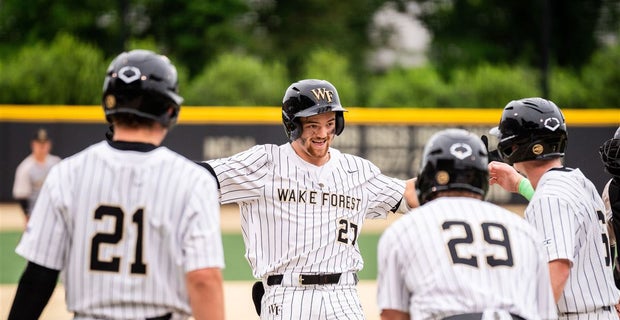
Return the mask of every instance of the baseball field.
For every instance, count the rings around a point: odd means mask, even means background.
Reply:
[[[221,224],[225,254],[226,266],[224,271],[225,287],[226,319],[257,319],[251,299],[251,288],[254,281],[249,267],[244,257],[244,246],[240,231],[239,215],[237,206],[222,206]],[[17,204],[9,203],[0,204],[0,319],[6,319],[9,311],[18,280],[25,265],[24,259],[14,253],[14,249],[18,242],[25,223],[24,218]],[[387,220],[367,220],[364,225],[364,229],[359,238],[359,246],[365,262],[364,270],[359,273],[360,281],[358,285],[361,300],[367,320],[379,319],[379,314],[376,305],[376,248],[379,237],[383,229],[398,218],[398,215],[391,215]],[[72,319],[72,314],[67,311],[64,299],[64,288],[59,284],[41,318],[43,320],[57,320]],[[516,213],[523,213],[523,208],[518,206],[507,208]]]

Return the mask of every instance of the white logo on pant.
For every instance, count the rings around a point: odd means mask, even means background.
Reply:
[[[272,304],[268,306],[268,312],[270,315],[277,316],[281,315],[282,310],[282,306],[279,304]]]

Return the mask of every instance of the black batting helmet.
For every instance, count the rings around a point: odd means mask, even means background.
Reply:
[[[488,175],[488,160],[487,149],[479,137],[463,129],[447,129],[435,133],[429,140],[424,149],[421,165],[416,182],[416,191],[421,205],[433,199],[437,192],[449,190],[462,190],[485,196],[489,188]]]
[[[560,109],[552,101],[541,98],[535,97],[511,101],[505,107],[498,127],[491,129],[491,134],[498,136],[498,151],[503,161],[509,164],[532,160],[542,160],[563,157],[567,142],[567,133],[565,119]]]
[[[133,50],[128,52],[124,52],[117,56],[108,67],[103,87],[102,105],[108,122],[112,122],[111,117],[120,113],[128,113],[154,120],[165,126],[170,126],[176,123],[181,104],[183,99],[178,93],[178,83],[177,70],[167,57],[155,53],[147,50]]]
[[[620,177],[620,126],[616,131],[612,139],[607,140],[601,145],[599,149],[599,153],[604,164],[607,172],[616,177]]]
[[[282,107],[282,119],[286,133],[290,141],[295,141],[301,134],[301,130],[298,118],[305,117],[332,111],[336,112],[336,129],[335,134],[338,135],[344,130],[344,118],[343,114],[346,110],[341,106],[339,97],[336,88],[329,82],[325,80],[310,79],[306,79],[291,84],[287,89],[283,98]]]

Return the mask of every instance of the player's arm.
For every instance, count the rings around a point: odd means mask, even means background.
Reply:
[[[381,311],[381,320],[409,320],[410,318],[409,313],[407,313],[397,310],[389,309],[385,309]]]
[[[415,187],[415,183],[417,179],[418,178],[413,178],[406,181],[406,186],[404,194],[404,198],[407,202],[408,206],[412,209],[418,207],[419,203]]]
[[[58,270],[50,269],[29,261],[20,279],[18,286],[9,315],[7,320],[19,320],[38,319],[49,300],[57,283],[59,272]]]
[[[187,288],[194,319],[199,320],[223,320],[225,315],[224,306],[223,279],[220,268],[205,268],[188,272],[186,275]]]
[[[488,164],[489,174],[489,181],[490,185],[497,184],[505,190],[512,193],[518,193],[525,197],[529,201],[533,195],[534,190],[529,180],[521,175],[518,171],[508,164],[501,162],[493,161]]]
[[[32,191],[30,184],[28,180],[28,175],[26,166],[22,162],[18,167],[15,174],[13,189],[12,191],[14,200],[17,200],[24,213],[28,212],[29,201],[29,197]]]
[[[553,290],[554,297],[556,302],[557,303],[563,291],[570,273],[571,263],[568,259],[557,259],[549,262],[549,268],[551,285]]]
[[[29,204],[29,200],[25,198],[21,198],[23,199],[17,199],[18,203],[19,203],[20,207],[25,215],[28,211]]]
[[[419,206],[419,204],[415,187],[415,182],[417,178],[413,178],[405,181],[405,190],[403,194],[403,198],[399,201],[397,205],[390,210],[395,213],[406,213],[410,211],[410,210]]]

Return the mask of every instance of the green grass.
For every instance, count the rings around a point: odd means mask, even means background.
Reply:
[[[21,236],[21,231],[12,231],[10,232],[0,232],[0,284],[13,284],[17,283],[26,263],[24,259],[16,254],[14,250]]]
[[[14,250],[21,236],[21,232],[14,231],[12,232],[0,232],[0,284],[13,284],[17,283],[25,265],[25,260],[14,252]],[[251,270],[244,256],[244,247],[242,235],[236,234],[223,234],[223,241],[226,267],[224,271],[224,279],[229,281],[240,280],[253,280]],[[379,234],[361,234],[359,240],[360,249],[365,262],[365,267],[359,274],[360,279],[376,279],[376,250]]]

